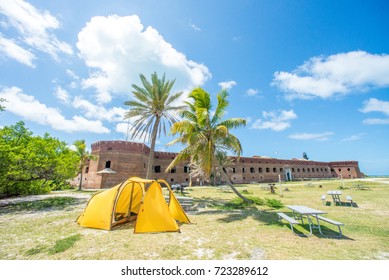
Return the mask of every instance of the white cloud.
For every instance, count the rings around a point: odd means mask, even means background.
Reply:
[[[280,110],[276,111],[273,111],[269,112],[263,111],[262,114],[264,120],[260,119],[258,119],[252,124],[251,128],[258,129],[270,129],[276,131],[281,131],[286,129],[290,127],[291,125],[291,120],[295,119],[298,117],[297,116],[293,110],[285,111],[287,110]]]
[[[0,97],[4,98],[8,101],[7,111],[36,123],[43,125],[50,125],[53,129],[68,132],[77,132],[108,133],[111,131],[102,125],[101,121],[92,121],[80,116],[73,116],[72,119],[66,119],[57,108],[49,107],[35,99],[35,97],[30,95],[24,94],[20,88],[14,87],[9,88],[3,88],[0,92]]]
[[[364,105],[362,109],[360,109],[361,112],[366,113],[376,112],[385,114],[385,115],[389,116],[389,102],[387,101],[382,101],[375,98],[371,98],[364,102]],[[373,125],[384,125],[389,124],[389,119],[387,118],[370,118],[363,120],[362,124]]]
[[[389,87],[389,55],[385,54],[372,54],[362,51],[351,51],[353,52],[335,54],[327,57],[313,57],[299,67],[292,73],[280,71],[281,72],[275,72],[274,77],[273,84],[286,92],[287,98],[291,99],[295,98],[308,99],[319,97],[324,99],[336,96],[349,94],[354,91],[365,91],[374,88]]]
[[[389,102],[387,101],[382,101],[375,98],[371,98],[364,102],[364,106],[363,107],[360,111],[364,113],[375,112],[379,112],[389,116]]]
[[[388,119],[374,118],[369,118],[362,121],[363,124],[372,125],[385,125],[389,124],[389,117]]]
[[[364,134],[360,133],[360,134],[353,135],[345,138],[340,141],[342,142],[347,142],[360,140]]]
[[[34,66],[33,62],[36,58],[34,54],[31,52],[21,47],[14,42],[14,40],[4,38],[0,32],[0,53],[3,53],[7,56],[18,61],[19,62],[35,69],[35,64]]]
[[[189,26],[194,30],[197,31],[201,31],[201,28],[200,28],[194,24],[190,23],[189,22]]]
[[[288,137],[292,139],[299,140],[312,140],[321,141],[325,141],[329,140],[329,136],[333,135],[335,133],[331,132],[326,132],[322,133],[298,133],[289,135]]]
[[[222,89],[226,89],[226,90],[230,89],[238,84],[236,82],[231,80],[232,81],[219,82],[218,84]]]
[[[102,120],[104,120],[112,122],[119,121],[123,121],[126,110],[122,108],[118,107],[114,107],[107,110],[101,105],[96,105],[80,97],[75,97],[72,103],[73,107],[77,109],[81,109],[85,114],[85,116],[91,119]]]
[[[92,69],[88,78],[82,81],[84,88],[96,88],[97,99],[98,103],[108,103],[112,98],[112,94],[128,94],[131,90],[131,84],[140,84],[139,74],[144,74],[148,79],[154,71],[161,77],[166,72],[166,79],[172,80],[176,78],[175,91],[189,91],[195,86],[200,86],[212,76],[206,66],[187,59],[185,55],[178,51],[159,34],[157,30],[151,27],[144,28],[137,15],[121,17],[116,15],[106,17],[100,16],[93,17],[79,33],[77,45],[80,57],[85,61],[86,65]]]
[[[146,133],[146,138],[144,138],[145,136],[144,134],[141,139],[139,136],[141,135],[137,135],[137,137],[133,138],[132,137],[131,126],[132,128],[132,122],[130,119],[130,122],[123,122],[117,123],[115,131],[121,133],[127,138],[127,140],[131,141],[140,142],[148,144],[149,135],[150,134]],[[156,144],[160,144],[160,140],[159,142],[157,139]]]
[[[6,24],[15,28],[19,33],[23,42],[34,49],[47,53],[55,59],[59,59],[59,55],[63,53],[71,55],[73,51],[70,45],[62,41],[60,41],[52,31],[60,27],[58,20],[47,11],[39,11],[32,5],[22,0],[16,0],[10,1],[4,0],[0,0],[0,12],[6,16],[8,20]],[[23,49],[20,45],[19,49]],[[25,52],[29,52],[26,49]]]
[[[254,96],[255,95],[259,92],[258,89],[251,89],[251,88],[247,90],[246,93],[246,94],[250,96]]]
[[[70,96],[68,92],[60,86],[57,86],[54,93],[55,97],[63,103],[68,104]]]

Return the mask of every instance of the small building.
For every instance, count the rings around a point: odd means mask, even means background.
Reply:
[[[229,167],[225,169],[232,183],[269,182],[274,182],[278,181],[280,175],[282,180],[286,181],[310,179],[343,178],[360,178],[364,177],[359,168],[358,161],[348,161],[322,162],[303,159],[280,159],[258,156],[251,157],[232,157],[232,163]],[[137,176],[145,179],[150,148],[146,145],[142,143],[123,141],[99,141],[91,145],[91,153],[97,158],[94,160],[88,160],[83,170],[83,182],[81,187],[91,189],[99,189],[112,187],[132,176]],[[153,177],[156,179],[163,179],[172,184],[179,184],[188,183],[192,179],[194,185],[200,181],[196,178],[190,178],[190,173],[189,162],[180,163],[167,173],[165,171],[167,167],[175,157],[177,153],[154,151]],[[103,173],[99,172],[107,168],[114,170],[112,174]]]

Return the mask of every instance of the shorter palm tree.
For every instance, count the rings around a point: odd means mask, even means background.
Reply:
[[[217,154],[221,152],[225,153],[230,152],[237,155],[239,157],[242,150],[241,144],[238,138],[229,132],[231,129],[246,125],[246,120],[241,118],[234,118],[223,120],[223,117],[229,104],[227,99],[228,93],[224,90],[217,94],[218,103],[213,116],[211,110],[212,106],[211,101],[210,94],[200,88],[196,88],[188,95],[192,102],[186,102],[187,108],[180,113],[183,120],[175,123],[170,130],[173,135],[177,134],[180,136],[167,145],[172,145],[176,143],[181,143],[185,145],[184,149],[180,151],[168,167],[167,172],[181,161],[188,160],[199,165],[204,173],[209,178],[213,170],[219,172],[236,195],[245,201],[250,202],[250,200],[240,194],[232,184],[217,158]]]
[[[81,190],[82,189],[83,169],[87,160],[91,160],[95,159],[95,156],[94,155],[89,153],[86,148],[86,144],[84,139],[80,140],[78,140],[74,141],[73,145],[75,146],[76,150],[77,151],[75,151],[79,158],[79,172],[80,176],[79,189],[77,190]]]

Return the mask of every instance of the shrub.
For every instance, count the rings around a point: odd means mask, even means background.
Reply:
[[[275,199],[272,199],[266,198],[266,205],[272,208],[278,209],[284,207],[283,203],[279,200]]]
[[[248,196],[247,198],[251,200],[251,202],[246,202],[242,200],[243,199],[237,197],[226,203],[221,207],[220,208],[228,210],[233,209],[243,209],[252,206],[256,205],[261,206],[265,205],[272,208],[278,209],[283,207],[284,206],[281,201],[280,201],[276,199],[270,199],[266,198],[266,200],[262,199],[263,198]]]

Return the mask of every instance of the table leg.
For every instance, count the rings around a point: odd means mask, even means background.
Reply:
[[[308,222],[310,231],[309,237],[310,236],[312,235],[312,228],[313,224],[311,219],[309,215],[307,215]]]
[[[312,215],[316,218],[317,224],[317,228],[318,228],[321,235],[324,236],[321,230],[320,222],[317,216],[318,215]]]

